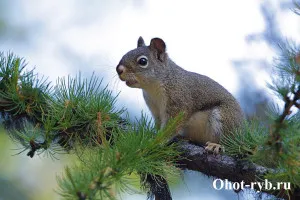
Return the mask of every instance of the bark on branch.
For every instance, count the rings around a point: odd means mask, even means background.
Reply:
[[[240,182],[244,181],[245,185],[249,185],[253,182],[262,182],[264,175],[269,172],[274,172],[274,169],[270,169],[262,166],[257,165],[248,161],[242,161],[226,155],[216,155],[208,153],[203,147],[196,145],[190,143],[186,141],[182,141],[180,146],[181,150],[185,152],[183,156],[185,159],[178,160],[178,164],[181,169],[186,169],[200,172],[210,176],[216,177],[222,179],[227,179],[233,182]],[[295,200],[300,199],[300,192],[298,188],[294,193],[289,196],[283,191],[262,191],[264,192],[281,198]]]

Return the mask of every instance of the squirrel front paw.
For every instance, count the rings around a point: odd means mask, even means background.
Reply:
[[[205,150],[214,154],[220,154],[220,152],[224,152],[224,147],[222,145],[215,143],[209,142],[209,140],[206,144]]]

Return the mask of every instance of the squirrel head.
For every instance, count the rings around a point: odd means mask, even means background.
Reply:
[[[159,80],[158,76],[161,76],[167,67],[168,60],[168,56],[166,52],[166,47],[165,43],[162,39],[158,38],[153,38],[151,41],[149,46],[146,46],[144,41],[142,37],[139,37],[137,44],[137,48],[130,51],[123,56],[116,68],[117,74],[118,72],[119,78],[123,81],[125,81],[127,86],[135,88],[140,88],[144,89],[152,85],[155,81]]]

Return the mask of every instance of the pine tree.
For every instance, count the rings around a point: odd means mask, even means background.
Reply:
[[[267,121],[256,120],[246,121],[243,129],[236,130],[230,135],[222,138],[221,142],[225,149],[225,153],[217,156],[206,153],[203,147],[176,139],[170,142],[182,117],[182,114],[171,120],[165,128],[158,130],[153,126],[150,119],[144,115],[138,120],[131,122],[125,109],[116,109],[115,104],[117,99],[107,87],[103,85],[101,80],[93,75],[88,78],[82,77],[80,73],[75,77],[59,78],[55,85],[31,71],[26,71],[26,62],[12,53],[0,53],[0,110],[3,125],[12,139],[22,144],[29,157],[33,157],[37,154],[46,153],[53,157],[59,156],[61,152],[78,155],[78,161],[72,165],[66,167],[63,175],[57,178],[59,188],[57,192],[65,199],[117,199],[119,192],[138,192],[132,185],[131,173],[140,176],[142,189],[151,195],[154,185],[149,183],[149,178],[154,180],[158,186],[167,184],[172,178],[180,176],[180,169],[196,170],[208,175],[232,181],[244,181],[248,183],[267,179],[274,184],[281,182],[289,182],[292,187],[288,190],[283,189],[262,191],[286,199],[296,199],[300,197],[300,61],[300,49],[294,45],[286,43],[280,45],[282,52],[274,63],[273,81],[268,85],[284,104],[283,108],[278,104],[278,100],[270,103]],[[170,199],[169,192],[166,196],[156,196],[157,199]],[[300,5],[295,5],[295,13],[300,15]]]

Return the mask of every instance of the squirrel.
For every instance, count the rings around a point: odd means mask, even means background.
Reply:
[[[210,152],[218,153],[223,149],[220,144],[220,139],[223,134],[229,134],[237,128],[241,127],[244,117],[241,107],[233,95],[217,82],[206,76],[185,70],[173,62],[169,57],[166,51],[166,44],[161,38],[153,38],[147,47],[142,37],[139,37],[136,48],[130,51],[123,56],[116,68],[118,75],[121,80],[126,82],[126,85],[132,88],[142,88],[144,99],[154,118],[157,127],[162,128],[166,125],[169,119],[176,116],[181,112],[185,113],[182,125],[177,135],[197,144],[206,144],[206,150]]]

